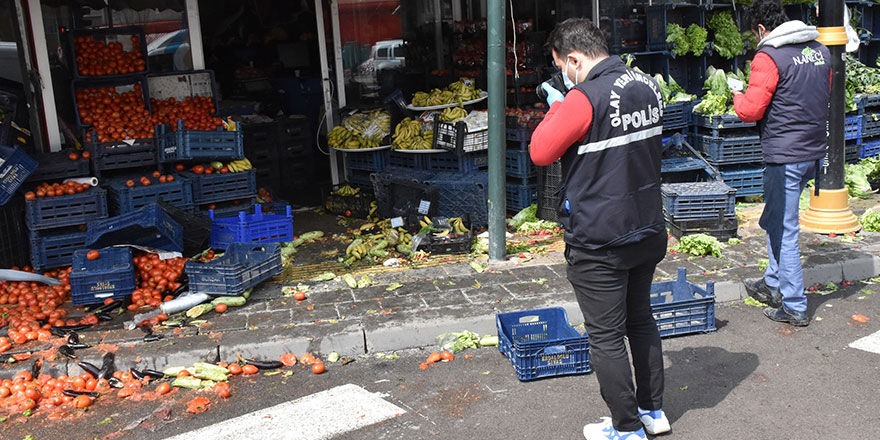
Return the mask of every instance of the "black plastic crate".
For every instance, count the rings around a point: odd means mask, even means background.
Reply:
[[[692,114],[693,102],[676,102],[674,103],[666,104],[663,111],[663,131],[687,128],[691,124]]]
[[[81,154],[72,149],[65,149],[61,151],[52,153],[37,154],[34,158],[39,164],[36,170],[27,178],[26,182],[39,182],[51,180],[62,180],[70,178],[90,176],[90,159],[83,158]],[[75,152],[78,156],[78,160],[70,160],[69,155]]]
[[[667,24],[674,23],[686,29],[691,24],[697,24],[698,26],[705,27],[703,9],[698,5],[694,4],[672,3],[665,4],[645,6],[646,24],[646,48],[649,50],[656,50],[663,51],[672,49],[671,45],[667,44]]]
[[[28,233],[22,213],[24,209],[24,197],[15,197],[5,205],[0,207],[0,268],[22,267],[29,264],[29,253],[30,247],[28,241]]]
[[[695,112],[693,114],[694,126],[717,130],[739,128],[745,128],[756,127],[756,123],[752,122],[743,122],[737,115],[728,115],[730,114],[710,116]],[[712,136],[719,137],[719,135],[713,132]]]
[[[160,201],[158,205],[172,220],[183,227],[182,232],[182,244],[184,256],[191,256],[196,255],[209,247],[212,222],[211,219],[204,215],[199,215]]]
[[[348,184],[346,183],[339,183],[341,184],[322,187],[322,192],[323,206],[326,211],[331,214],[357,218],[367,218],[370,212],[372,203],[375,202],[375,198],[370,191],[360,190],[356,194],[343,196],[335,192]]]
[[[251,197],[257,193],[256,172],[252,169],[234,173],[196,174],[185,170],[179,174],[192,184],[192,194],[194,203],[198,205]]]
[[[711,182],[675,183],[661,185],[664,209],[667,215],[678,218],[714,218],[721,214],[735,214],[735,207],[736,189],[730,187],[722,182],[713,181]]]
[[[73,74],[76,79],[97,79],[118,78],[136,74],[143,74],[149,71],[149,58],[147,54],[147,44],[143,28],[139,26],[127,26],[122,27],[95,29],[75,29],[64,32],[64,35],[67,39]],[[88,75],[80,71],[79,60],[81,54],[77,52],[75,40],[80,37],[90,38],[100,42],[121,44],[123,51],[129,53],[136,52],[143,63],[140,69],[136,69],[132,72],[122,72],[106,75]],[[137,45],[131,40],[133,36],[138,38]]]
[[[426,172],[415,172],[409,173],[397,171],[390,173],[377,173],[372,176],[373,188],[377,204],[377,212],[381,218],[407,217],[414,215],[433,217],[437,213],[438,189],[424,182],[434,174]]]
[[[85,224],[91,221],[106,218],[108,214],[107,192],[103,189],[98,187],[93,187],[83,192],[70,195],[47,197],[40,197],[26,201],[25,219],[30,230],[40,230]]]
[[[437,214],[446,217],[459,217],[466,213],[471,215],[471,221],[475,227],[484,227],[488,225],[488,177],[485,171],[465,174],[453,173],[439,173],[433,176],[428,182],[438,190]]]
[[[370,171],[381,171],[389,165],[390,149],[382,149],[384,150],[365,151],[353,150],[343,152],[343,158],[346,169]]]
[[[538,218],[549,221],[558,221],[558,209],[559,187],[562,179],[561,162],[557,161],[548,166],[538,167],[537,206],[537,214]]]
[[[474,236],[468,215],[462,216],[462,223],[469,231],[465,233],[452,233],[442,236],[436,236],[430,233],[422,236],[414,236],[413,240],[419,242],[416,246],[417,251],[421,250],[433,254],[462,254],[471,252]],[[447,218],[433,218],[432,223],[433,227],[440,229],[452,229]]]
[[[666,219],[670,234],[679,239],[683,236],[702,233],[715,237],[720,241],[725,242],[731,238],[737,237],[738,223],[737,219],[735,215],[726,215],[713,218],[685,219],[679,219],[672,217],[668,217]]]
[[[454,152],[436,153],[424,154],[425,169],[431,172],[452,172],[469,173],[487,169],[488,167],[488,150],[459,154]]]
[[[443,122],[435,118],[434,135],[434,148],[459,153],[470,153],[488,149],[488,128],[471,132],[465,123],[460,121],[456,123]]]

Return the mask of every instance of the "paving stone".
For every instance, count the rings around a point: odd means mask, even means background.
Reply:
[[[379,303],[380,309],[385,311],[389,310],[394,311],[414,309],[421,309],[429,307],[425,302],[420,294],[413,294],[415,295],[399,296],[392,296],[382,299]],[[432,295],[440,294],[440,292],[436,292],[431,294]]]
[[[81,342],[92,345],[95,345],[99,343],[114,344],[129,343],[138,341],[142,339],[145,334],[139,329],[130,330],[120,329],[111,329],[113,330],[101,331],[79,332]]]
[[[421,293],[437,292],[440,290],[432,281],[415,281],[407,283],[401,283],[403,286],[392,291],[395,296],[402,296]],[[388,296],[389,291],[379,297],[384,297]]]
[[[463,295],[461,290],[460,289],[454,290],[421,294],[420,296],[429,308],[435,308],[470,304],[467,298]]]
[[[505,284],[518,282],[519,280],[510,270],[499,270],[497,271],[487,271],[477,275],[476,276],[479,282],[484,285],[493,284]]]
[[[230,313],[228,312],[210,319],[211,326],[198,331],[201,333],[233,331],[238,331],[246,329],[248,320],[247,316],[242,313]]]
[[[308,292],[309,297],[308,300],[317,304],[330,304],[344,302],[350,302],[355,300],[352,289],[345,288],[347,289],[341,289],[318,292]]]
[[[247,329],[255,328],[270,328],[284,326],[288,325],[292,322],[290,310],[276,310],[274,311],[260,312],[247,315]]]
[[[559,278],[558,274],[545,265],[539,265],[537,266],[528,266],[520,268],[511,269],[511,271],[516,278],[521,281],[530,281],[533,279],[538,279],[543,278],[550,279]]]
[[[464,263],[459,263],[455,264],[446,265],[442,266],[445,273],[449,276],[455,276],[472,274],[473,270],[468,264]]]
[[[339,316],[337,310],[336,305],[330,304],[315,305],[312,310],[307,309],[309,306],[301,304],[292,310],[292,318],[291,322],[298,324],[305,323],[311,323],[327,321],[338,320]]]
[[[335,306],[340,320],[347,320],[360,319],[367,315],[371,311],[374,313],[381,309],[381,305],[379,301],[373,300],[365,301],[341,304],[336,304]]]
[[[474,286],[478,279],[468,273],[467,275],[449,277],[441,280],[437,280],[436,286],[440,291],[453,290],[459,290],[465,288],[469,288]]]
[[[532,282],[525,282],[521,283],[513,283],[502,286],[506,289],[517,299],[537,297],[543,297],[553,295],[568,295],[571,293],[571,289],[564,291],[560,289],[553,289],[545,283],[546,284],[539,284]]]
[[[479,304],[494,303],[506,300],[508,301],[516,298],[507,290],[500,286],[483,286],[485,287],[478,288],[464,289],[463,293],[472,303]]]
[[[376,285],[360,289],[356,289],[352,291],[354,301],[358,302],[374,300],[393,296],[397,296],[395,292],[386,290],[390,285]]]

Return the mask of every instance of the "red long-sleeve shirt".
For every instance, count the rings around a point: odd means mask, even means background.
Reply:
[[[553,103],[543,120],[533,132],[530,144],[530,155],[533,162],[540,167],[549,165],[562,156],[570,146],[584,139],[590,128],[593,116],[592,106],[586,95],[580,91],[573,88],[565,97],[564,101]]]
[[[759,52],[755,56],[752,62],[748,88],[745,93],[736,95],[733,99],[734,109],[738,117],[745,122],[755,122],[763,118],[766,110],[769,105],[776,90],[779,79],[778,68],[770,56],[765,53]]]

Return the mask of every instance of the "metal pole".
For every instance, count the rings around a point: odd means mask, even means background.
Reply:
[[[346,97],[344,75],[344,70],[342,54],[342,47],[340,26],[339,17],[339,1],[333,1],[330,6],[331,16],[331,22],[334,44],[333,43],[335,61],[337,100],[339,108],[346,107]]]
[[[437,64],[437,69],[441,70],[445,69],[444,47],[442,27],[442,9],[441,0],[434,0],[433,4],[434,16],[434,28],[435,48]]]
[[[488,64],[487,75],[488,91],[489,145],[488,170],[489,186],[488,190],[489,226],[489,256],[491,261],[504,261],[506,254],[506,223],[505,152],[506,142],[505,123],[506,79],[505,0],[487,0],[487,54]]]
[[[43,135],[44,131],[40,117],[42,100],[38,77],[35,73],[30,46],[32,39],[28,33],[27,22],[26,0],[14,0],[15,13],[14,34],[18,50],[18,57],[22,72],[21,76],[23,87],[28,104],[30,130],[35,151],[41,153],[46,151]]]
[[[61,151],[61,136],[55,100],[54,90],[52,82],[45,28],[43,20],[41,2],[37,0],[27,0],[32,42],[34,51],[33,55],[36,61],[36,68],[31,77],[35,82],[36,86],[41,90],[40,95],[42,100],[44,121],[46,129],[45,133],[51,151]]]
[[[186,0],[186,17],[188,25],[187,33],[188,32],[192,65],[194,70],[202,70],[205,68],[204,53],[199,11],[198,0]]]
[[[327,54],[326,37],[324,22],[323,0],[315,0],[315,9],[318,40],[321,72],[322,88],[324,96],[324,101],[327,131],[333,128],[335,123],[333,103],[332,102],[332,84],[329,71],[329,63]],[[328,147],[330,160],[331,176],[331,181],[334,185],[340,183],[340,179],[337,161],[336,151]]]
[[[844,0],[820,0],[819,4],[818,29],[821,36],[816,40],[827,46],[830,52],[830,64],[832,72],[831,96],[829,109],[828,152],[822,168],[819,181],[820,195],[811,194],[810,207],[801,217],[801,227],[807,231],[821,233],[845,233],[857,231],[860,227],[858,220],[853,214],[848,205],[848,192],[844,183],[845,142],[844,131],[845,111],[844,107],[845,95],[845,72],[844,51],[847,40],[844,26]]]

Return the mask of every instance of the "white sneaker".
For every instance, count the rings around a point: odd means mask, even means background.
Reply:
[[[639,408],[638,411],[640,419],[644,426],[645,430],[648,434],[654,435],[663,434],[669,432],[671,429],[669,422],[662,410],[648,411]]]
[[[640,429],[632,432],[627,432],[617,431],[612,424],[611,418],[607,417],[602,417],[599,423],[588,424],[584,426],[583,433],[586,440],[647,440],[644,429]]]

